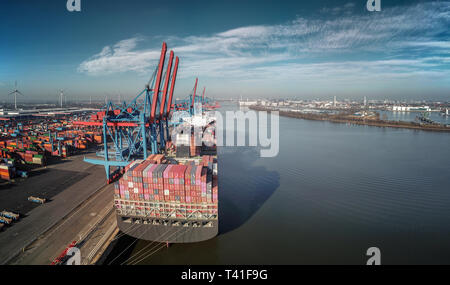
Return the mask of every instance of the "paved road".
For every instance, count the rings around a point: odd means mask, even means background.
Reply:
[[[103,226],[102,219],[111,211],[113,203],[113,189],[112,185],[107,185],[94,195],[84,202],[65,218],[58,223],[37,240],[30,245],[26,251],[11,261],[11,264],[49,265],[73,240],[79,241],[83,240],[89,233],[92,228],[99,223]],[[86,250],[82,246],[81,254],[88,254]],[[111,215],[114,219],[116,215]],[[92,244],[88,247],[92,249]]]
[[[23,215],[29,212],[33,209],[39,207],[39,204],[31,203],[26,199],[30,196],[36,196],[48,199],[53,199],[56,195],[60,193],[70,186],[89,175],[90,170],[93,166],[82,161],[82,155],[61,160],[52,165],[35,169],[30,172],[30,178],[16,178],[14,182],[3,182],[0,186],[0,209],[5,209],[19,213]]]
[[[73,210],[105,184],[105,177],[104,168],[100,166],[93,166],[82,161],[82,156],[73,157],[65,162],[47,167],[47,171],[41,175],[33,176],[19,184],[15,188],[17,192],[13,194],[16,200],[21,201],[27,197],[29,191],[42,191],[43,186],[48,191],[53,191],[58,194],[50,197],[51,202],[38,206],[27,212],[25,217],[0,233],[0,264],[4,264],[19,253],[22,249],[48,230]],[[13,201],[14,199],[8,196],[8,201]],[[58,175],[64,173],[64,179]],[[66,180],[68,175],[70,182]]]

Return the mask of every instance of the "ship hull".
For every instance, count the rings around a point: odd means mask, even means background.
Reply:
[[[160,242],[175,243],[191,243],[205,241],[214,238],[218,233],[218,221],[209,221],[212,223],[207,227],[177,226],[171,225],[171,224],[181,221],[179,220],[175,220],[167,219],[163,221],[161,220],[151,220],[147,221],[147,225],[143,223],[146,221],[140,221],[140,223],[130,222],[130,218],[125,218],[117,215],[117,224],[119,229],[128,235],[138,239]],[[155,222],[160,224],[148,224],[148,222],[152,223]],[[196,222],[200,223],[203,221],[198,221]]]

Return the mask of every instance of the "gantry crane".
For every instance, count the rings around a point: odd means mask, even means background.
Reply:
[[[193,116],[195,112],[194,110],[195,106],[195,103],[201,103],[202,109],[207,110],[212,110],[220,107],[216,101],[213,106],[211,103],[212,101],[209,97],[205,97],[205,93],[206,87],[203,88],[202,96],[197,95],[196,93],[198,81],[198,78],[196,78],[193,90],[186,98],[181,100],[177,100],[174,105],[174,111],[186,111],[188,114],[184,113],[182,117],[189,116]]]
[[[168,60],[167,69],[163,77],[163,72],[167,47],[166,43],[163,42],[159,63],[145,88],[129,103],[124,102],[118,105],[109,100],[103,109],[95,115],[92,116],[90,121],[79,121],[74,123],[78,125],[97,126],[103,128],[103,138],[104,144],[102,150],[97,152],[97,156],[102,157],[104,159],[83,158],[86,162],[99,165],[103,165],[105,169],[107,181],[110,182],[118,175],[121,168],[127,166],[132,159],[146,159],[151,151],[152,154],[160,153],[165,147],[166,142],[171,139],[169,137],[168,122],[170,117],[172,106],[172,101],[176,78],[179,60],[176,56],[174,68],[172,68],[174,53],[170,50],[170,55]],[[111,166],[116,168],[114,172],[110,174]],[[168,88],[171,80],[170,91]],[[160,86],[164,87],[160,91]]]

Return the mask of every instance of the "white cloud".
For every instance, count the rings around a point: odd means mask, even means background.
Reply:
[[[280,79],[313,80],[349,80],[371,78],[410,78],[417,76],[449,76],[449,54],[442,53],[442,49],[449,49],[449,41],[442,40],[442,35],[448,35],[450,23],[450,2],[420,3],[421,4],[384,9],[382,13],[365,13],[357,15],[340,14],[336,17],[318,18],[312,19],[298,18],[289,23],[269,26],[265,25],[241,27],[210,35],[167,38],[168,44],[180,58],[180,77],[199,76],[247,81]],[[99,53],[81,63],[77,71],[93,75],[99,75],[130,71],[141,72],[151,72],[155,67],[160,54],[160,46],[153,48],[138,48],[138,44],[145,42],[141,37],[134,37],[103,48]],[[355,7],[351,3],[329,11],[350,11]],[[363,60],[357,57],[362,54],[368,58]],[[413,53],[414,49],[419,49],[421,53]]]
[[[321,9],[321,13],[326,14],[336,15],[340,14],[344,14],[349,15],[353,12],[353,8],[355,7],[355,4],[350,2],[342,6],[334,7],[325,7]]]
[[[440,48],[445,49],[450,49],[450,41],[429,41],[427,42],[416,42],[410,43],[411,46],[424,47]]]
[[[141,38],[137,37],[120,41],[112,47],[108,46],[104,47],[100,53],[81,63],[77,70],[80,72],[85,72],[92,75],[101,75],[127,71],[143,72],[153,65],[153,61],[159,59],[160,52],[156,50],[134,50],[136,47],[138,42],[142,40]]]

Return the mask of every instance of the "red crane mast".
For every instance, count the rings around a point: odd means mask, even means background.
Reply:
[[[150,119],[150,123],[153,123],[155,120],[156,107],[159,91],[160,84],[161,82],[162,72],[164,65],[165,55],[167,50],[167,46],[165,42],[163,42],[158,69],[157,77],[153,91],[153,95],[151,108]]]

